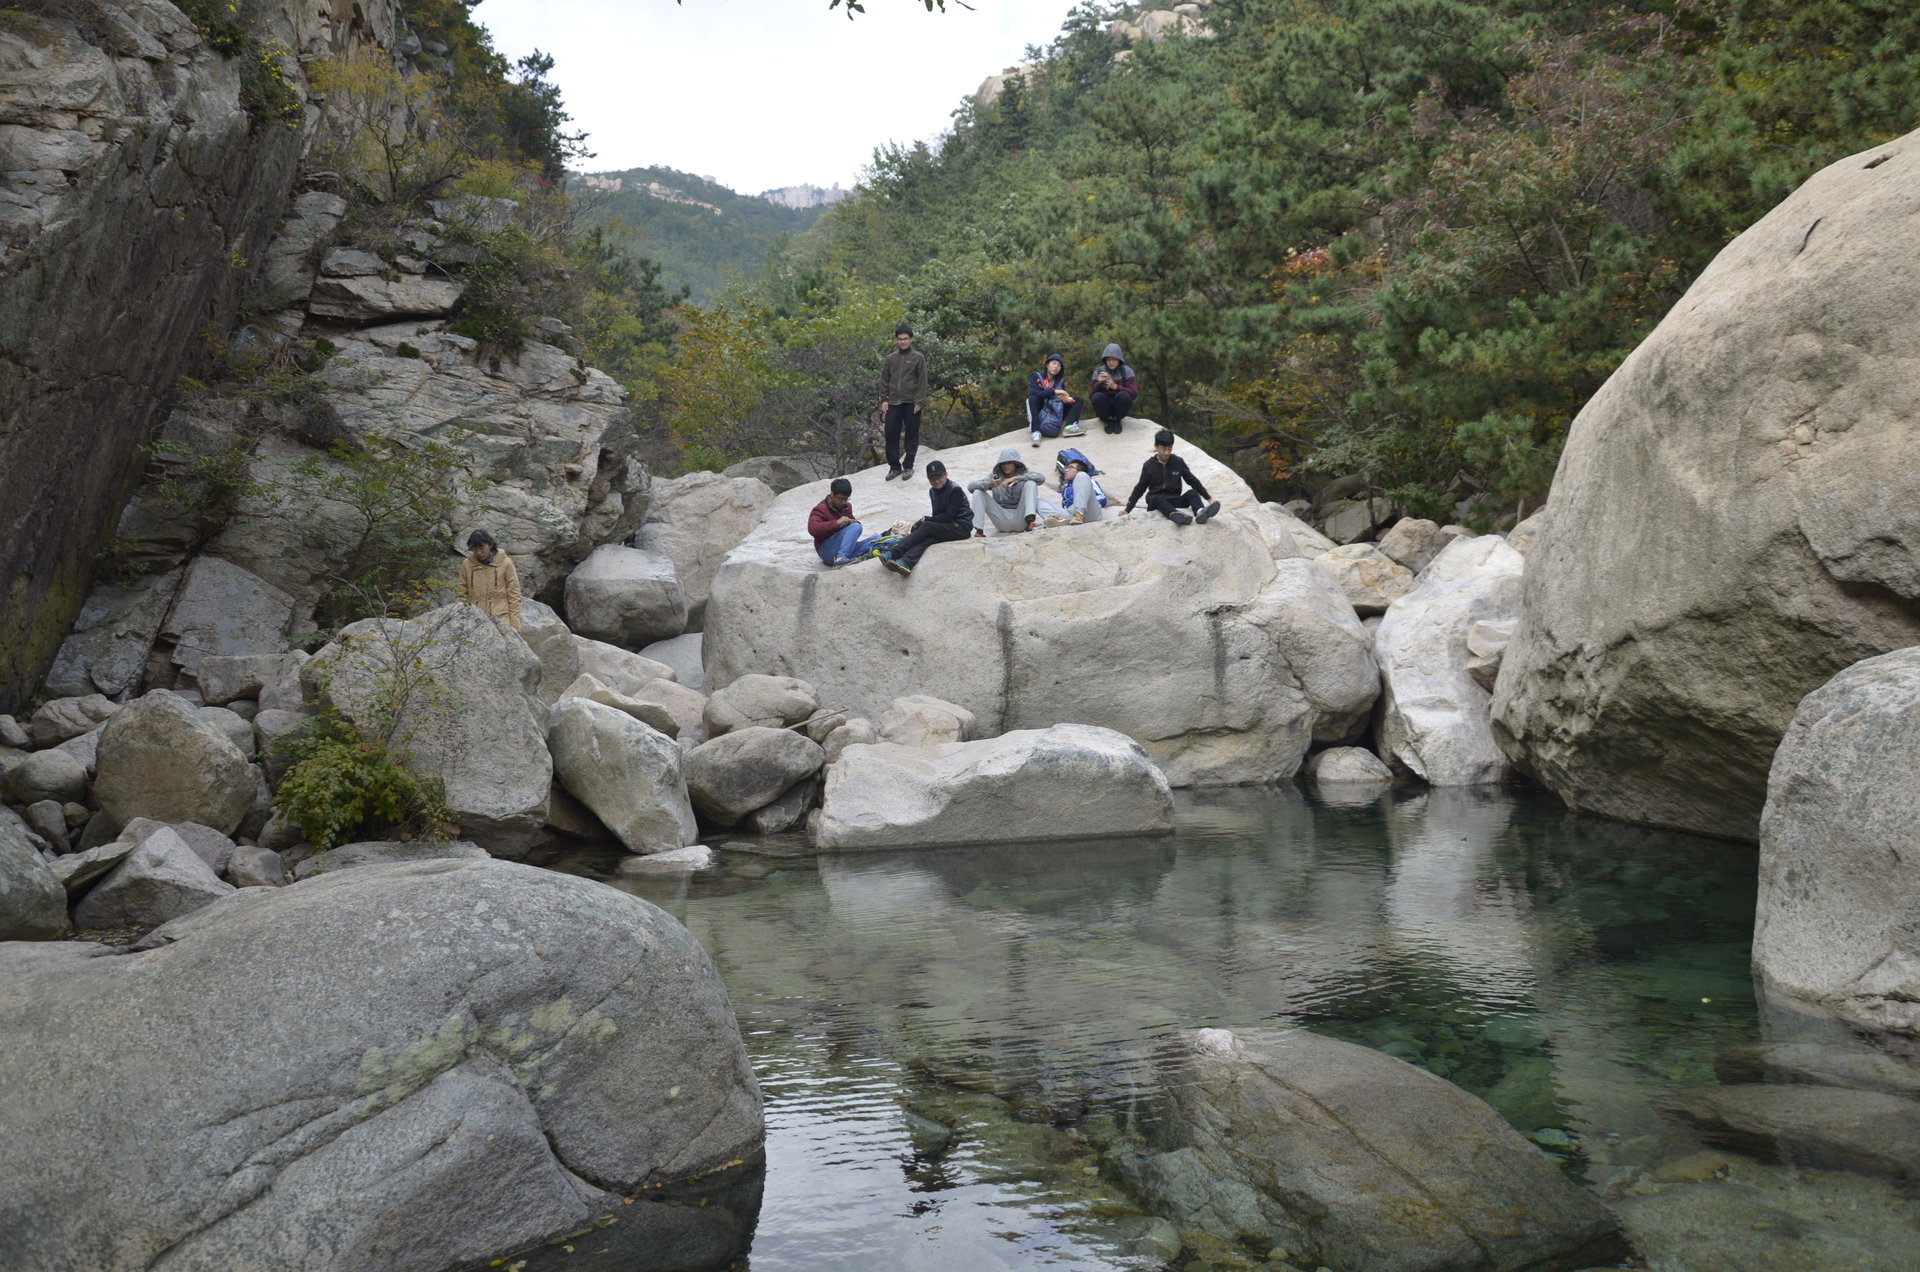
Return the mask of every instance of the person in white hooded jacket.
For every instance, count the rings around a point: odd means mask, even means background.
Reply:
[[[989,523],[1000,533],[1016,533],[1034,530],[1039,514],[1039,492],[1044,480],[1042,474],[1030,471],[1022,460],[1017,447],[1007,447],[1002,450],[992,473],[969,484],[976,537],[984,537],[984,529]]]

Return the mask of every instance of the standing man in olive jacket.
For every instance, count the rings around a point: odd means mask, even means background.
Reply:
[[[929,373],[925,354],[913,349],[913,330],[904,323],[896,328],[894,349],[884,358],[881,381],[882,394],[880,406],[884,419],[885,448],[889,467],[885,480],[910,477],[914,466],[923,409],[928,400]]]

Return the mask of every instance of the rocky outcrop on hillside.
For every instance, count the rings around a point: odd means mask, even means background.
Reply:
[[[1180,527],[1142,508],[1126,518],[1115,516],[1151,448],[1152,424],[1135,420],[1118,436],[1096,434],[1076,441],[1103,471],[1113,504],[1102,522],[934,546],[908,581],[886,574],[872,561],[829,571],[813,551],[804,531],[807,511],[827,493],[822,481],[779,495],[758,527],[720,566],[707,608],[704,648],[708,674],[717,687],[752,672],[802,677],[819,690],[821,701],[876,720],[896,698],[927,693],[973,712],[983,736],[1062,723],[1101,725],[1136,739],[1176,786],[1276,781],[1293,775],[1312,744],[1346,741],[1361,734],[1379,686],[1369,640],[1350,603],[1294,541],[1291,516],[1258,502],[1232,470],[1189,446],[1182,453],[1226,510],[1208,524]],[[851,475],[855,511],[870,533],[927,513],[925,482],[889,483],[879,466]],[[1047,463],[1022,432],[942,453],[943,462],[961,483],[986,473],[1002,447],[1016,443],[1028,463]]]
[[[1920,642],[1920,471],[1910,460],[1920,442],[1920,334],[1911,317],[1920,298],[1920,261],[1887,247],[1920,236],[1920,134],[1911,135],[1831,165],[1728,247],[1575,420],[1554,484],[1552,512],[1529,559],[1521,625],[1500,669],[1494,712],[1512,756],[1575,806],[1625,820],[1755,838],[1771,756],[1801,698],[1849,663]]]
[[[9,545],[0,580],[11,621],[0,632],[0,709],[22,701],[33,691],[84,598],[96,548],[125,495],[136,450],[166,410],[174,380],[204,359],[203,331],[225,329],[241,300],[249,262],[260,259],[292,192],[303,133],[272,112],[282,103],[297,111],[305,86],[299,58],[395,44],[398,20],[392,0],[337,6],[270,3],[257,6],[263,42],[235,57],[217,50],[181,11],[162,0],[13,7],[0,30],[0,368],[0,534]],[[244,82],[243,60],[266,56],[271,64],[269,91],[285,94],[278,104]]]

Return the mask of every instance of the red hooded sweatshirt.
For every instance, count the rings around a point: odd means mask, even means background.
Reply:
[[[827,500],[824,499],[811,510],[808,521],[808,531],[817,547],[828,537],[843,528],[838,523],[840,517],[844,516],[857,520],[851,501],[838,511],[831,508]]]

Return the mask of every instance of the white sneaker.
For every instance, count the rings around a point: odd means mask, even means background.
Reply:
[[[1036,431],[1030,431],[1031,443],[1033,447],[1039,447],[1041,443],[1041,435]]]
[[[1067,437],[1076,437],[1085,436],[1084,432],[1077,422],[1067,426],[1063,431],[1062,436]]]

